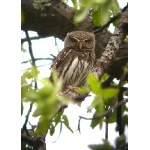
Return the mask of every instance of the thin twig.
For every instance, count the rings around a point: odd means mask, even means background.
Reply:
[[[32,49],[32,44],[29,36],[28,31],[25,31],[26,37],[28,42],[29,48],[29,52],[31,57],[32,63],[32,65],[36,66],[35,65],[35,60]]]
[[[119,85],[118,83],[118,88],[122,87],[121,86],[121,85],[125,79],[125,77],[127,73],[125,72],[123,72],[120,78]],[[126,63],[126,67],[128,67],[128,63]]]
[[[125,11],[128,6],[128,5],[124,7],[121,11],[121,12],[118,13],[111,18],[110,19],[107,23],[102,26],[94,31],[93,32],[94,34],[98,34],[97,33],[102,31],[103,30],[113,22],[117,19],[120,18],[120,17],[123,11],[124,12]]]
[[[52,54],[49,54],[53,57],[52,60],[56,58],[56,56]]]
[[[59,54],[60,51],[58,47],[57,40],[55,37],[55,46],[57,47],[57,51]]]
[[[105,139],[108,140],[108,124],[109,116],[107,114],[106,119],[106,128],[105,135]]]
[[[36,66],[35,61],[35,60],[32,49],[32,45],[31,41],[29,37],[28,31],[25,31],[25,32],[27,39],[29,47],[29,51],[32,61],[32,65],[35,66]],[[26,128],[27,124],[28,120],[29,120],[29,116],[32,110],[33,104],[34,103],[30,103],[30,107],[26,116],[26,117],[23,127],[22,134],[25,130],[28,136],[29,136],[28,132],[27,131],[27,126]],[[37,89],[37,83],[35,79],[34,78],[35,86],[34,88]]]
[[[22,128],[22,132],[23,134],[24,130],[29,137],[29,134],[27,130],[27,126],[26,128],[28,122],[29,116],[32,109],[33,103],[30,103],[30,106],[28,111],[26,117],[24,124]]]
[[[78,128],[77,129],[81,135],[80,124],[81,118],[79,118],[78,123]]]
[[[124,131],[123,129],[122,120],[122,116],[121,111],[122,113],[122,108],[120,105],[118,108],[117,106],[116,119],[119,132],[119,135],[122,135]],[[120,78],[120,80],[118,86],[119,92],[117,98],[118,103],[122,100],[123,96],[124,89],[123,91],[121,87],[121,86],[125,79],[127,73],[125,72],[123,72]],[[126,65],[127,67],[127,64]]]
[[[33,36],[35,37],[30,37],[30,40],[37,40],[43,38],[47,38],[51,36]],[[21,43],[23,43],[29,40],[27,38],[23,38],[22,40],[21,38]]]
[[[51,63],[46,64],[37,66],[35,67],[39,68],[45,66],[50,66]],[[23,71],[32,70],[30,69],[32,68],[29,68],[25,69],[20,71]]]
[[[34,60],[36,61],[43,60],[54,60],[51,58],[35,58]],[[31,61],[32,60],[28,60],[21,62],[21,64],[27,63]]]
[[[125,99],[116,104],[112,107],[110,108],[105,112],[101,115],[96,117],[91,118],[87,118],[82,116],[79,116],[79,118],[87,120],[90,120],[99,119],[110,114],[110,112],[111,114],[113,110],[118,107],[128,102],[128,101],[129,100]]]

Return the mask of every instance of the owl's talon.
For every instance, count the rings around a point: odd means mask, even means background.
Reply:
[[[75,91],[80,87],[77,87],[69,85],[67,88],[68,89],[73,90],[71,91]]]

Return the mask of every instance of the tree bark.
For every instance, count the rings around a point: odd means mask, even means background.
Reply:
[[[58,38],[62,40],[64,40],[65,37],[67,33],[72,31],[79,30],[94,32],[95,28],[89,15],[83,21],[76,25],[73,23],[73,19],[76,12],[73,8],[67,5],[59,0],[22,0],[21,2],[22,14],[23,17],[21,27],[22,30],[29,30],[37,32],[40,37],[51,36],[57,37]],[[109,65],[107,65],[107,70],[105,67],[105,71],[114,77],[115,77],[119,79],[123,71],[123,66],[125,66],[128,60],[128,47],[127,43],[122,40],[118,40],[120,41],[118,44],[117,51],[115,51],[115,58],[113,55],[113,61],[109,61]],[[110,49],[110,50],[114,47],[108,47],[111,45],[110,42],[116,33],[113,34],[108,31],[104,30],[95,34],[96,40],[96,46],[95,50],[96,56],[96,67],[98,67],[100,58],[102,62],[99,64],[103,65],[101,63],[107,58],[103,59],[106,52],[105,48]],[[100,67],[99,69],[100,73],[102,70],[100,71]],[[110,52],[114,52],[113,50]],[[120,38],[119,35],[118,38]]]

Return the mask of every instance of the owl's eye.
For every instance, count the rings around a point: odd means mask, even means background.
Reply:
[[[87,44],[91,41],[89,39],[85,39],[84,42],[86,44]]]
[[[76,43],[77,40],[74,38],[70,38],[71,40],[71,42]]]

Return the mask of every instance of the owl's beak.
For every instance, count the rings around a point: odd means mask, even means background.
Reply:
[[[79,49],[82,49],[83,45],[82,46],[83,43],[82,42],[78,42]]]

